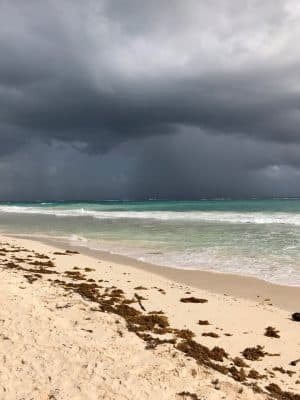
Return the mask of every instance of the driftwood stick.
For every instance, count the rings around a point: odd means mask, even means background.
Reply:
[[[146,310],[142,303],[141,304],[141,299],[142,299],[140,295],[139,297],[139,295],[135,293],[135,295],[134,295],[138,302],[138,303],[143,311],[147,311]]]
[[[291,361],[290,364],[290,365],[294,366],[298,365],[296,364],[300,362],[300,359],[296,359],[298,360]]]

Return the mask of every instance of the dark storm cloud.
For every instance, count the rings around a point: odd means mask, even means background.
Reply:
[[[132,191],[142,198],[144,193],[153,198],[171,198],[182,199],[217,198],[224,197],[228,198],[260,196],[292,196],[298,196],[300,192],[300,162],[299,157],[300,145],[291,147],[285,144],[268,143],[242,137],[238,138],[226,135],[216,135],[212,137],[208,134],[200,133],[195,129],[190,129],[170,138],[157,138],[147,143],[140,158],[140,164],[136,170],[136,178],[133,182]]]
[[[62,152],[81,170],[88,165],[97,171],[96,163],[107,171],[96,174],[89,181],[107,182],[100,191],[86,190],[91,197],[127,194],[143,196],[156,191],[166,197],[175,197],[184,190],[190,196],[221,195],[225,191],[234,195],[257,192],[269,182],[270,192],[284,181],[285,189],[288,173],[296,177],[299,166],[300,78],[300,52],[297,45],[300,29],[300,10],[297,0],[281,0],[261,2],[252,0],[244,4],[239,1],[161,1],[141,2],[133,0],[112,1],[30,0],[1,0],[0,6],[0,156],[5,157],[5,172],[8,165],[24,163],[24,173],[39,162],[24,160],[23,153],[37,154],[42,151],[52,154],[39,170],[54,184],[46,197],[57,189],[60,178],[54,174],[47,175],[58,161],[56,154],[58,143],[64,143]],[[116,166],[128,173],[123,179],[117,193],[112,179]],[[74,169],[61,168],[63,179],[70,182]],[[68,192],[74,197],[80,186],[78,178]],[[28,193],[35,193],[35,182],[27,182]],[[23,180],[13,167],[14,175],[9,181]],[[174,167],[181,179],[181,186],[173,178]],[[164,193],[163,187],[169,181],[172,188]],[[156,164],[149,175],[150,162],[153,158]],[[230,183],[229,174],[235,174],[235,184]],[[247,190],[241,189],[246,178],[248,182]],[[133,163],[138,164],[137,173],[133,174]],[[184,152],[175,151],[178,142]],[[208,170],[207,175],[192,172]],[[194,188],[201,182],[201,190]],[[66,194],[61,187],[58,193]]]

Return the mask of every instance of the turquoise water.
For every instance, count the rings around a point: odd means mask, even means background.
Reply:
[[[117,201],[95,202],[47,202],[25,203],[0,203],[0,230],[4,232],[46,236],[62,237],[80,245],[126,255],[149,262],[181,268],[209,270],[255,276],[273,282],[291,285],[300,285],[300,199],[274,199],[272,200],[247,200],[239,201],[225,200],[125,202]]]

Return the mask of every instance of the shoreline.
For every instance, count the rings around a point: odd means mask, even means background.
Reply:
[[[276,284],[254,277],[212,271],[208,271],[181,269],[167,266],[163,266],[135,259],[131,257],[119,254],[110,253],[106,251],[95,249],[91,249],[85,246],[73,244],[67,239],[62,239],[47,237],[37,237],[32,235],[28,235],[7,234],[8,237],[21,238],[35,241],[64,249],[76,250],[85,255],[137,269],[152,273],[178,283],[209,291],[209,292],[224,295],[229,295],[240,298],[256,301],[263,301],[266,299],[270,299],[269,303],[277,307],[293,312],[299,308],[300,286],[292,286]]]

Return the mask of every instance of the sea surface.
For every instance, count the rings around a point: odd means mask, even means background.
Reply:
[[[46,202],[24,203],[0,203],[0,232],[65,238],[74,244],[128,256],[141,260],[182,269],[196,269],[209,271],[231,273],[257,277],[272,282],[294,286],[300,286],[300,199],[285,199],[239,201],[227,200],[177,201],[145,201],[141,202],[119,201],[91,202]]]

